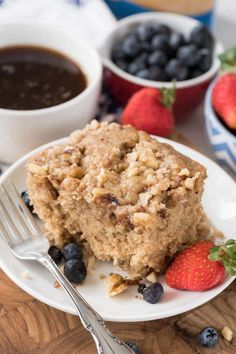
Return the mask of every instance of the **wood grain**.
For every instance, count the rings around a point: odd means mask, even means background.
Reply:
[[[124,340],[134,341],[139,345],[143,354],[236,354],[236,283],[234,282],[230,287],[210,302],[190,312],[167,319],[148,322],[130,323],[108,323],[112,332]],[[90,335],[83,328],[78,318],[54,309],[42,303],[28,295],[10,280],[4,273],[0,270],[0,354],[96,354],[96,350]],[[204,349],[197,344],[197,334],[204,326],[215,326],[220,331],[226,325],[234,331],[233,341],[229,342],[221,338],[218,347],[211,349]],[[174,132],[172,139],[191,146],[189,142],[178,132]]]
[[[14,284],[4,273],[0,271],[0,354],[97,354],[91,337],[83,328],[78,318],[54,309],[32,298]],[[197,344],[197,333],[204,327],[210,325],[215,327],[220,331],[224,326],[228,326],[236,334],[236,283],[234,282],[228,289],[210,302],[190,312],[167,319],[147,322],[131,323],[108,323],[112,331],[121,338],[125,340],[135,341],[140,347],[143,354],[236,354],[236,336],[229,342],[221,338],[218,347],[211,349],[204,349]]]

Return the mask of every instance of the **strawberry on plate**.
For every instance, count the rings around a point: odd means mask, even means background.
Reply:
[[[129,124],[135,127],[136,129],[146,131],[147,133],[164,137],[170,135],[173,129],[174,123],[174,119],[172,110],[172,106],[174,102],[175,98],[175,87],[172,89],[168,89],[164,88],[160,90],[153,88],[145,88],[140,90],[132,96],[124,110],[121,117],[121,124]]]
[[[212,249],[216,246],[210,241],[203,241],[186,249],[176,256],[176,257],[169,267],[166,272],[166,283],[171,287],[177,289],[197,291],[202,291],[210,289],[214,287],[220,283],[223,279],[225,274],[225,270],[224,266],[221,262],[217,261],[213,261],[209,259],[210,251]]]

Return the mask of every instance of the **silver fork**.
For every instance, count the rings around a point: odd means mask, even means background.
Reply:
[[[85,329],[90,332],[95,342],[98,354],[134,354],[133,350],[129,348],[126,344],[114,336],[107,328],[104,321],[101,317],[83,298],[75,289],[62,273],[48,254],[49,244],[48,240],[43,235],[30,212],[22,200],[12,183],[8,182],[0,187],[0,233],[14,255],[21,260],[36,260],[50,271],[67,293],[74,304],[79,317]]]

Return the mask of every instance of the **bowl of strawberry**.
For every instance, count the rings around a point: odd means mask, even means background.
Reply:
[[[223,50],[222,46],[213,36],[209,29],[198,21],[189,17],[170,13],[141,13],[121,20],[107,38],[100,51],[105,69],[105,77],[108,88],[115,99],[124,106],[133,94],[142,88],[172,88],[172,81],[176,81],[177,98],[174,107],[174,113],[177,118],[182,118],[195,109],[203,99],[207,88],[218,72],[220,67],[218,56]]]
[[[218,161],[229,170],[236,175],[236,47],[228,50],[223,54],[220,57],[222,64],[222,74],[212,83],[207,92],[205,99],[205,118],[208,137],[212,148]]]

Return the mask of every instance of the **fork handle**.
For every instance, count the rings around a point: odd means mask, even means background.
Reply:
[[[121,341],[113,335],[107,328],[104,321],[100,316],[83,298],[76,290],[59,269],[52,259],[49,255],[45,255],[38,258],[38,261],[50,271],[54,275],[57,280],[67,293],[73,302],[76,308],[79,317],[85,329],[90,332],[95,342],[98,354],[135,354],[125,343]]]

